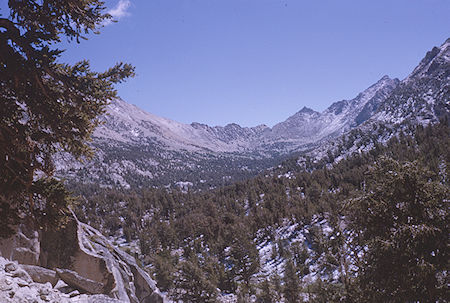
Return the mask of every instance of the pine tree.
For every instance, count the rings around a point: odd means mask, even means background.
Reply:
[[[257,299],[257,303],[273,303],[278,302],[279,299],[277,294],[276,291],[274,283],[274,279],[272,278],[267,277],[267,279],[262,282],[260,286],[261,291]]]
[[[234,277],[238,282],[242,282],[246,285],[246,289],[250,289],[250,280],[260,267],[258,251],[254,243],[248,234],[244,225],[240,224],[237,232],[235,233],[233,241],[230,247],[229,262],[231,266],[231,272]]]
[[[98,116],[103,113],[108,100],[117,96],[113,84],[133,75],[133,67],[127,64],[120,63],[102,73],[92,72],[86,60],[73,65],[58,63],[57,60],[63,51],[54,46],[64,37],[78,42],[91,32],[96,32],[104,20],[112,17],[104,12],[104,2],[96,0],[50,1],[8,1],[10,12],[8,17],[0,16],[0,179],[0,222],[3,236],[8,235],[9,224],[16,224],[19,214],[43,219],[49,225],[53,225],[59,216],[63,216],[68,197],[60,197],[62,192],[51,177],[54,169],[53,156],[57,151],[66,151],[78,158],[91,155],[91,149],[86,143],[99,122]],[[51,204],[56,210],[52,213],[41,210],[48,208],[44,204]],[[56,195],[60,200],[53,200]]]
[[[450,194],[448,184],[443,184],[440,177],[423,168],[418,161],[412,162],[400,163],[389,158],[381,158],[370,171],[364,195],[352,202],[349,215],[354,233],[355,241],[353,249],[365,248],[359,252],[363,255],[359,263],[358,276],[359,285],[366,298],[371,298],[372,302],[392,301],[401,302],[433,302],[446,300],[446,281],[449,260],[448,249],[449,222],[447,201]]]
[[[157,255],[155,255],[152,261],[154,268],[154,273],[155,279],[159,288],[166,291],[173,287],[174,284],[175,274],[174,275],[175,270],[176,258],[172,256],[169,251],[163,250]]]
[[[204,271],[201,269],[194,255],[190,259],[180,263],[179,272],[174,284],[174,289],[175,293],[173,297],[178,300],[185,302],[201,303],[216,302],[217,293],[215,284],[206,276]]]
[[[296,303],[300,302],[300,282],[295,269],[295,266],[291,258],[288,258],[285,265],[283,281],[284,282],[283,293],[285,301],[289,303]]]

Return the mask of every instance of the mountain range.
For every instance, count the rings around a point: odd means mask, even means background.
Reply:
[[[242,127],[234,123],[223,126],[210,126],[199,123],[184,124],[149,113],[120,99],[112,100],[105,115],[101,117],[102,123],[94,132],[92,145],[97,151],[93,159],[82,164],[75,161],[65,154],[60,154],[57,159],[58,174],[70,180],[87,183],[98,183],[104,186],[113,186],[180,185],[212,187],[254,175],[294,155],[305,154],[317,157],[351,132],[358,131],[359,136],[371,135],[381,125],[390,129],[389,136],[395,134],[395,129],[405,129],[406,125],[427,124],[449,116],[450,108],[450,38],[439,47],[433,47],[410,75],[402,81],[385,76],[352,99],[335,102],[321,113],[306,107],[271,128],[265,125]],[[353,146],[341,147],[337,159],[354,150]],[[381,138],[387,134],[378,133]]]

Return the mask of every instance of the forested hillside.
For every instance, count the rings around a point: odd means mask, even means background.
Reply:
[[[350,100],[337,101],[320,113],[306,107],[273,126],[242,127],[235,123],[219,126],[178,122],[151,114],[118,98],[117,85],[136,75],[134,65],[120,62],[101,72],[91,69],[88,53],[76,47],[77,58],[65,53],[63,41],[77,43],[123,17],[132,16],[126,9],[133,8],[135,14],[145,12],[143,19],[151,20],[144,6],[154,1],[118,1],[116,8],[107,0],[32,0],[10,1],[0,4],[0,302],[225,302],[448,302],[449,227],[448,222],[450,143],[450,39],[429,51],[410,75],[401,81],[385,76]],[[245,63],[248,59],[226,61],[222,49],[195,51],[170,43],[169,49],[152,42],[145,48],[129,45],[111,30],[107,36],[113,44],[101,43],[93,66],[107,66],[104,55],[117,49],[133,60],[145,52],[144,63],[154,59],[168,72],[167,85],[170,91],[182,89],[173,76],[181,72],[178,65],[186,60],[192,63],[182,82],[195,78],[205,64],[224,61],[218,72]],[[200,89],[209,92],[208,101],[244,112],[244,107],[221,95],[242,85],[241,97],[246,103],[249,81],[231,68],[238,85],[228,85],[209,72]],[[292,35],[285,35],[290,44],[273,43],[281,52],[272,59],[256,62],[265,74],[284,75],[295,84],[302,80],[282,69],[277,74],[267,68],[272,64],[283,66],[279,60],[291,47]],[[136,35],[133,44],[151,36],[152,24],[127,26],[126,35]],[[280,106],[284,88],[271,81],[256,81],[258,94],[265,95],[262,83],[271,83],[274,94],[270,104]],[[298,57],[313,62],[314,72],[331,71],[327,62],[294,52],[290,62]],[[188,32],[181,38],[161,33],[157,36],[196,44]],[[178,98],[192,108],[200,108],[181,90]],[[252,56],[266,48],[249,42],[248,54]],[[146,94],[154,89],[144,80],[142,99],[155,101]],[[332,81],[320,78],[318,89],[328,90]],[[189,13],[180,18],[183,30],[189,28]],[[189,59],[189,53],[202,55],[198,65]],[[274,28],[249,35],[266,37]],[[227,90],[214,92],[213,83],[218,83]],[[155,57],[154,49],[174,57]],[[155,80],[166,77],[151,68]],[[164,3],[175,6],[167,11],[180,12],[179,4]],[[209,63],[204,53],[219,55]],[[330,40],[312,35],[328,43],[324,49],[329,54]],[[246,31],[249,19],[235,29]],[[198,21],[201,30],[215,27]],[[177,17],[156,15],[173,23]],[[339,85],[351,83],[351,78],[340,79]],[[308,77],[312,70],[296,68]],[[260,72],[250,67],[252,80]],[[246,44],[247,38],[232,43]],[[255,98],[262,108],[264,99]],[[138,77],[147,69],[140,67]],[[194,1],[182,9],[197,5]],[[154,102],[168,102],[167,97]],[[212,107],[205,106],[208,116]]]
[[[284,121],[270,128],[264,125],[248,128],[232,123],[222,127],[213,127],[200,123],[184,124],[149,113],[120,99],[113,99],[107,108],[107,114],[101,116],[102,123],[94,132],[92,145],[96,151],[94,158],[81,164],[66,154],[59,153],[56,158],[56,174],[74,183],[92,183],[101,186],[117,186],[134,188],[155,186],[188,187],[192,189],[207,189],[227,185],[253,177],[268,168],[275,166],[297,154],[304,160],[334,162],[355,152],[366,151],[396,135],[401,131],[408,133],[418,125],[434,123],[448,116],[450,88],[450,42],[448,38],[441,46],[431,49],[407,78],[400,80],[385,76],[350,100],[341,100],[333,103],[321,113],[305,107]]]
[[[255,178],[211,191],[183,192],[178,190],[149,188],[134,190],[100,188],[79,184],[71,189],[82,196],[76,211],[79,217],[114,237],[119,244],[126,238],[124,249],[131,250],[158,282],[158,287],[167,291],[173,297],[188,302],[213,302],[218,298],[232,294],[242,301],[276,302],[284,298],[285,302],[307,301],[312,302],[360,302],[370,300],[374,302],[396,301],[400,302],[419,301],[428,302],[445,299],[447,291],[445,284],[448,255],[446,244],[448,233],[448,167],[450,160],[450,130],[447,121],[425,127],[419,125],[410,136],[401,133],[384,144],[378,144],[368,152],[355,153],[345,159],[333,164],[306,162],[299,166],[296,160],[288,161],[278,168],[267,171]]]

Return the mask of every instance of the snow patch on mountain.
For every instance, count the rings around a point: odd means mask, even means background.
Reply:
[[[450,38],[440,47],[433,48],[407,78],[402,81],[385,76],[352,99],[335,102],[321,113],[305,107],[284,121],[277,124],[272,128],[262,125],[254,127],[243,127],[233,123],[223,126],[210,126],[199,123],[184,124],[149,113],[120,99],[112,100],[107,109],[107,114],[102,117],[103,123],[94,132],[93,145],[98,150],[95,159],[82,165],[61,157],[57,163],[58,175],[80,178],[85,182],[108,178],[105,184],[109,186],[117,183],[142,186],[151,181],[153,185],[170,184],[180,180],[191,182],[196,186],[203,180],[202,184],[224,185],[222,176],[251,176],[295,153],[308,154],[317,160],[329,156],[329,149],[338,160],[350,151],[359,152],[373,145],[375,140],[383,140],[393,135],[396,129],[403,129],[408,125],[427,124],[445,117],[450,118]],[[367,137],[373,138],[367,142]]]

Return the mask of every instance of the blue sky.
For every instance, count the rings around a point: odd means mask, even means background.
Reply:
[[[95,69],[100,71],[121,60],[136,65],[137,76],[116,88],[124,100],[155,114],[186,123],[198,122],[221,126],[234,121],[246,127],[264,123],[270,126],[285,119],[305,106],[321,111],[336,101],[352,98],[386,74],[401,79],[408,75],[429,49],[443,43],[450,35],[450,0],[444,0],[303,0],[111,0],[106,3],[119,22],[106,25],[99,35],[91,35],[87,41],[65,45],[67,49],[61,60],[72,63],[87,57]]]

